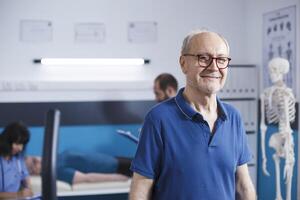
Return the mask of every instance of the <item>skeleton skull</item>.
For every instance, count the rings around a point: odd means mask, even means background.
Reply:
[[[269,62],[268,67],[270,76],[272,83],[274,83],[278,81],[283,80],[283,75],[287,73],[288,73],[289,69],[289,63],[287,59],[276,57],[278,58],[274,58]]]

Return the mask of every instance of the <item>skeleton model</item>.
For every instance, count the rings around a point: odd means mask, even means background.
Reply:
[[[263,173],[268,176],[270,175],[267,169],[267,160],[265,150],[265,136],[266,132],[265,115],[268,123],[278,123],[278,132],[272,134],[269,141],[269,146],[275,150],[275,154],[273,154],[273,159],[275,164],[276,182],[276,200],[282,200],[280,185],[280,158],[285,159],[284,171],[283,171],[286,187],[286,200],[291,200],[291,192],[293,169],[295,161],[294,150],[294,143],[290,123],[295,120],[295,99],[291,89],[287,87],[283,81],[283,75],[289,72],[289,63],[286,59],[280,58],[274,58],[269,63],[268,69],[271,80],[273,84],[271,87],[265,89],[260,97],[261,101],[261,121],[260,125],[261,133],[262,162]]]

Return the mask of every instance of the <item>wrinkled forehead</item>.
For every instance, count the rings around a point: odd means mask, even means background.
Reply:
[[[211,53],[223,55],[227,55],[229,54],[227,45],[223,38],[221,38],[218,34],[210,32],[203,32],[205,33],[200,33],[192,37],[190,41],[189,48],[191,52],[200,53]]]

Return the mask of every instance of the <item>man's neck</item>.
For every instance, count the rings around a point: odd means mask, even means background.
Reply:
[[[217,111],[217,103],[216,94],[210,94],[202,93],[201,91],[188,87],[186,87],[183,92],[183,95],[184,97],[191,106],[198,112],[205,115],[209,115],[212,113],[216,113]]]

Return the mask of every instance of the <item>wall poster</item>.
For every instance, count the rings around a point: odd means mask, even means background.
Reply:
[[[264,14],[263,17],[263,72],[264,88],[268,87],[272,85],[268,73],[268,63],[272,58],[279,57],[285,58],[289,61],[290,65],[290,69],[288,74],[283,78],[288,87],[292,88],[295,93],[296,89],[296,27],[296,6],[291,6],[284,8],[280,9],[270,12]]]

